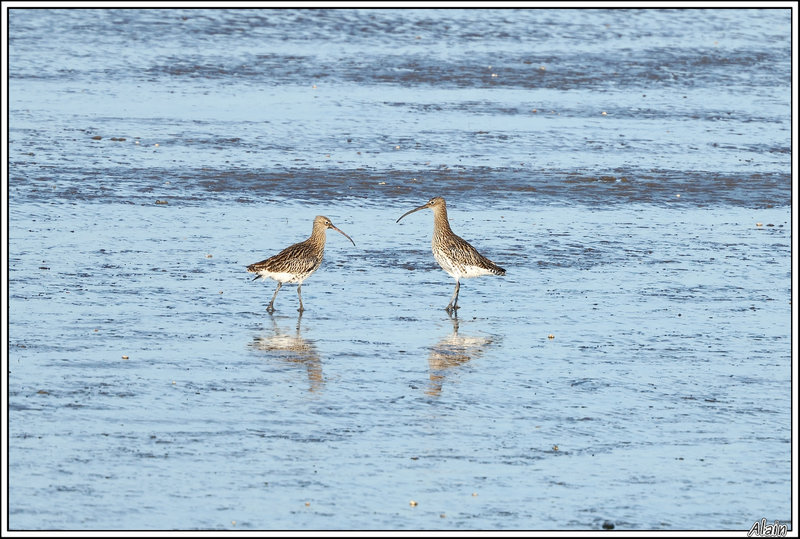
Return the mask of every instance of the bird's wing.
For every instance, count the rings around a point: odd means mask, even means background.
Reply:
[[[456,260],[461,264],[474,266],[479,265],[484,257],[470,244],[465,240],[458,236],[453,235],[448,240],[447,248],[450,253],[452,259]]]
[[[301,242],[288,247],[277,254],[267,259],[248,266],[248,271],[255,272],[266,270],[272,272],[302,273],[313,270],[320,261],[320,257],[318,251],[310,248],[305,242]]]
[[[460,265],[465,266],[474,266],[488,269],[499,274],[504,274],[505,270],[497,265],[489,259],[479,253],[472,245],[462,238],[454,234],[449,240],[447,247],[451,254],[453,260],[457,260]]]

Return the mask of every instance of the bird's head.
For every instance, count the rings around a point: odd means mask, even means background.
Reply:
[[[399,218],[396,222],[398,222],[404,217],[414,212],[424,209],[431,208],[431,209],[444,208],[446,207],[444,198],[436,196],[432,198],[426,203],[418,207],[407,212]]]

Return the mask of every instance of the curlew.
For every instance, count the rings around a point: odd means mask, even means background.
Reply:
[[[304,309],[301,294],[302,283],[320,267],[323,257],[327,229],[334,229],[349,239],[355,247],[354,241],[345,233],[334,225],[326,216],[315,216],[311,236],[304,241],[294,244],[268,259],[247,266],[247,272],[259,274],[252,280],[270,278],[277,281],[278,285],[266,310],[271,314],[275,310],[273,306],[276,295],[284,283],[298,283],[297,291],[300,304],[298,311],[302,312]]]
[[[404,217],[412,213],[429,207],[434,213],[434,230],[432,240],[432,251],[435,259],[444,270],[456,280],[455,290],[446,308],[447,314],[452,314],[459,308],[457,304],[461,278],[470,278],[488,274],[505,275],[506,271],[487,258],[482,255],[471,245],[452,231],[448,220],[445,200],[440,197],[434,197],[425,204],[407,212],[396,221],[399,222]]]

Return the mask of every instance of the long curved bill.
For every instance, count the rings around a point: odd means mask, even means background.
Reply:
[[[349,239],[354,246],[355,246],[355,244],[351,237],[349,236],[341,230],[335,226],[331,224],[330,227],[331,228],[337,231]]]
[[[396,223],[399,223],[400,220],[406,216],[412,213],[420,210],[428,208],[428,204],[425,204],[417,208],[411,210],[402,215],[401,217],[397,219]]]

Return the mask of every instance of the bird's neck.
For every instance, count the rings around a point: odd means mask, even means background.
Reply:
[[[439,206],[434,209],[434,230],[441,233],[452,233],[449,223],[446,208]]]
[[[313,226],[312,233],[308,241],[317,245],[324,245],[326,240],[326,227],[322,226]]]

